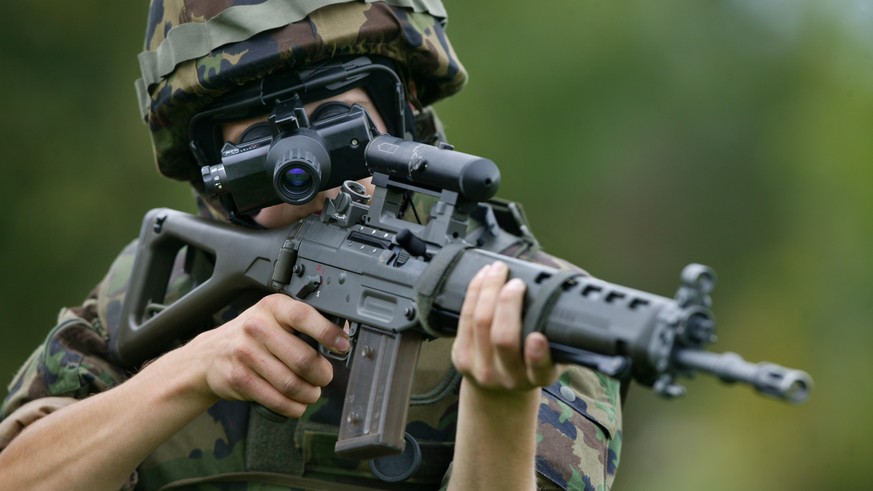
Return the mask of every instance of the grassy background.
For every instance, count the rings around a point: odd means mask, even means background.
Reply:
[[[451,14],[449,33],[472,78],[465,92],[438,107],[456,149],[493,158],[504,174],[501,195],[524,203],[535,232],[548,251],[572,261],[606,280],[672,296],[683,264],[697,261],[714,267],[721,279],[713,297],[721,341],[712,348],[807,369],[817,381],[811,401],[794,408],[703,377],[691,382],[684,400],[665,402],[641,387],[633,388],[626,406],[625,441],[616,490],[868,490],[871,474],[865,462],[873,452],[871,373],[873,295],[873,197],[873,2],[866,0],[766,0],[558,1],[534,6],[495,0],[445,0]],[[192,210],[187,186],[160,178],[154,170],[147,131],[139,121],[132,81],[139,75],[135,57],[142,44],[145,7],[84,0],[50,7],[24,2],[10,3],[0,35],[0,128],[4,137],[0,226],[0,333],[0,372],[6,380],[48,331],[61,305],[77,304],[103,274],[117,251],[137,233],[143,212],[158,205]]]

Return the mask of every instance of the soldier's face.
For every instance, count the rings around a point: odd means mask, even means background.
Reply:
[[[338,194],[339,188],[333,188],[319,193],[314,199],[302,205],[292,205],[284,203],[268,207],[263,209],[253,217],[258,224],[267,228],[277,228],[289,225],[313,214],[321,213],[325,198],[332,198]],[[336,96],[306,104],[304,108],[309,115],[322,104],[331,101],[339,101],[350,105],[358,104],[366,109],[380,133],[386,133],[387,129],[383,119],[368,94],[362,88],[355,88]],[[226,124],[222,128],[225,141],[238,143],[239,139],[246,129],[255,124],[265,121],[266,117],[258,117]],[[369,177],[358,181],[363,184],[371,195],[373,191]]]

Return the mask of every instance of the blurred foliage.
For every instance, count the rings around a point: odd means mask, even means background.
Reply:
[[[873,452],[873,395],[865,377],[873,371],[871,244],[873,230],[873,2],[869,0],[664,0],[660,2],[583,0],[552,2],[538,7],[495,0],[445,0],[452,15],[448,33],[472,76],[466,91],[438,106],[456,148],[495,159],[503,172],[502,195],[523,202],[535,232],[548,251],[573,261],[607,280],[666,295],[675,291],[682,266],[690,261],[712,265],[721,276],[713,298],[721,340],[712,348],[807,369],[817,382],[810,402],[794,408],[703,377],[690,381],[686,399],[668,403],[635,386],[626,404],[625,444],[615,490],[758,490],[869,489],[870,473],[864,462]],[[154,170],[146,129],[138,120],[132,81],[138,76],[135,55],[140,48],[146,8],[84,0],[67,4],[10,3],[0,35],[0,99],[5,150],[0,160],[5,181],[0,252],[4,344],[0,348],[0,371],[7,380],[51,326],[59,306],[77,304],[102,275],[117,251],[137,233],[142,214],[154,205],[192,209],[187,186],[161,179]]]

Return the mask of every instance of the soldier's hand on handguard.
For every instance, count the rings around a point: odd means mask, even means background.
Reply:
[[[317,401],[321,394],[321,388],[327,385],[333,377],[333,370],[329,361],[297,334],[305,334],[337,353],[348,351],[348,335],[338,326],[321,315],[312,307],[281,294],[274,294],[266,297],[234,319],[215,329],[202,333],[189,343],[191,350],[200,360],[205,371],[203,391],[206,396],[218,399],[255,401],[273,411],[292,418],[300,417],[308,405]]]
[[[525,286],[521,280],[514,279],[507,282],[508,269],[504,262],[496,262],[484,267],[469,284],[460,317],[456,340],[453,345],[452,358],[456,368],[465,376],[465,383],[473,384],[480,389],[498,391],[525,391],[552,384],[560,374],[560,367],[552,363],[547,338],[541,333],[533,333],[525,339],[523,351],[521,342],[522,322],[521,317]]]
[[[507,281],[508,268],[503,262],[497,262],[484,267],[470,282],[461,312],[458,329],[452,352],[453,363],[463,376],[460,394],[455,452],[449,490],[479,489],[536,489],[535,457],[536,451],[536,432],[541,395],[540,387],[552,384],[561,373],[562,367],[552,363],[547,339],[540,333],[533,333],[526,338],[522,349],[522,310],[525,288],[524,283],[516,279]]]

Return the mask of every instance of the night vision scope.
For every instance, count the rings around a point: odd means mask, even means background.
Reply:
[[[432,190],[445,190],[456,192],[461,199],[476,202],[486,201],[495,195],[501,179],[496,165],[488,159],[452,150],[450,145],[442,144],[438,147],[379,133],[365,109],[356,104],[351,106],[336,101],[323,104],[313,114],[311,123],[298,99],[277,104],[265,127],[277,131],[276,135],[244,137],[240,144],[226,143],[221,151],[221,164],[202,167],[201,171],[206,191],[211,198],[218,197],[231,216],[238,216],[283,202],[298,205],[311,201],[321,191],[341,186],[345,181],[362,179],[376,173],[387,175],[396,181],[423,186]]]
[[[299,98],[278,103],[265,126],[267,131],[236,144],[226,142],[220,152],[220,164],[203,166],[201,171],[206,192],[210,198],[219,198],[222,204],[231,214],[239,216],[283,202],[296,205],[308,203],[321,191],[339,186],[345,181],[361,179],[370,175],[365,165],[364,152],[368,144],[378,132],[367,112],[357,104],[350,106],[341,102],[331,102],[324,104],[313,113],[311,123]]]

